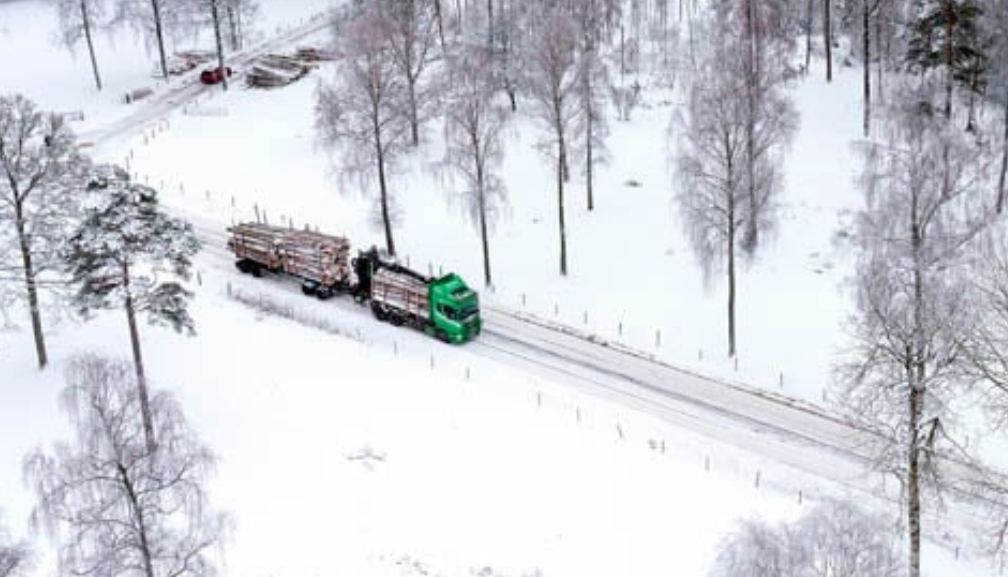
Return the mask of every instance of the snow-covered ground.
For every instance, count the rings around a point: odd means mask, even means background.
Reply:
[[[237,531],[227,554],[226,575],[470,575],[501,576],[706,575],[718,541],[740,517],[793,518],[818,494],[846,495],[843,487],[553,381],[371,320],[294,296],[273,281],[255,282],[234,272],[217,248],[200,257],[201,281],[194,311],[200,336],[188,340],[151,327],[143,329],[149,371],[156,385],[178,390],[199,433],[222,457],[213,492],[215,503],[236,513]],[[850,265],[834,242],[845,212],[859,202],[852,181],[858,125],[855,74],[841,70],[832,86],[811,78],[796,89],[803,125],[790,156],[781,232],[773,245],[740,280],[738,368],[725,361],[724,286],[719,282],[707,290],[675,218],[668,169],[667,131],[675,102],[652,90],[630,123],[614,123],[609,145],[614,160],[600,171],[594,214],[584,210],[580,185],[569,195],[570,277],[557,276],[555,195],[548,166],[534,149],[536,131],[521,119],[507,142],[505,167],[512,208],[492,238],[496,288],[484,301],[576,326],[706,373],[821,403],[834,355],[844,342],[841,327],[847,305],[840,284]],[[348,235],[360,247],[381,243],[367,199],[342,193],[325,154],[315,148],[312,113],[315,82],[330,73],[326,67],[287,89],[267,91],[237,89],[210,97],[101,147],[100,159],[126,163],[139,177],[163,189],[166,204],[222,226],[263,211],[272,222],[307,224]],[[85,111],[77,130],[88,131],[130,114],[120,95],[139,86],[152,86],[153,57],[126,35],[98,47],[108,88],[96,95],[83,52],[74,59],[51,44],[54,16],[42,0],[0,3],[0,52],[32,58],[0,58],[0,93],[22,91],[48,109]],[[39,374],[26,332],[0,333],[0,504],[15,534],[24,534],[32,499],[20,479],[20,459],[28,449],[66,434],[56,401],[61,367],[76,351],[98,349],[120,357],[129,353],[124,318],[112,313],[84,325],[65,323],[52,331],[54,368]],[[416,269],[455,269],[477,287],[482,274],[478,237],[450,201],[436,169],[438,133],[432,128],[427,147],[395,179],[402,216],[396,243]],[[334,321],[344,336],[332,335],[250,310],[226,296],[229,288],[251,293],[262,291]],[[302,22],[321,5],[309,0],[263,0],[262,39]],[[948,551],[929,545],[925,565],[932,574],[985,575],[980,561],[952,560]]]
[[[850,266],[835,242],[840,212],[855,205],[852,140],[857,137],[858,115],[848,95],[856,94],[856,75],[840,73],[833,87],[812,79],[797,89],[804,129],[794,144],[778,237],[751,269],[740,275],[738,303],[739,367],[726,358],[726,288],[720,276],[707,288],[675,216],[668,170],[667,133],[674,105],[663,92],[651,92],[630,123],[613,123],[611,165],[599,169],[595,212],[586,211],[583,184],[575,181],[568,194],[569,277],[558,275],[556,195],[549,165],[535,148],[536,126],[521,116],[507,143],[504,167],[512,209],[496,227],[490,242],[496,291],[485,296],[493,302],[587,330],[705,372],[821,402],[844,334],[841,327],[848,311],[841,283]],[[152,139],[141,137],[111,156],[121,162],[131,153],[131,170],[167,191],[166,203],[212,212],[226,222],[254,218],[254,210],[264,211],[271,222],[305,224],[348,235],[358,246],[383,245],[383,236],[374,226],[374,203],[334,176],[332,163],[316,146],[313,122],[314,83],[329,76],[326,67],[309,81],[269,93],[241,90],[214,96],[201,106],[225,115],[176,117]],[[393,182],[401,217],[395,233],[400,252],[418,269],[455,270],[478,286],[483,276],[478,233],[465,219],[439,169],[438,128],[432,126],[425,151],[408,160]]]

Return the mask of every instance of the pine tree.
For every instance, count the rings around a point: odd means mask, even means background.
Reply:
[[[153,448],[154,442],[137,320],[138,313],[145,313],[150,323],[166,325],[178,332],[194,334],[194,323],[188,311],[188,303],[193,295],[177,279],[187,280],[191,273],[191,258],[199,249],[199,243],[190,224],[166,215],[158,204],[156,192],[149,187],[131,182],[129,175],[119,167],[107,165],[97,168],[89,187],[94,194],[97,206],[90,210],[68,242],[66,266],[77,289],[73,301],[82,314],[88,315],[98,310],[124,308],[128,321],[141,407],[148,444]],[[165,279],[159,274],[167,271],[172,278]]]
[[[988,59],[986,54],[987,44],[978,26],[978,21],[984,17],[983,8],[974,0],[917,0],[914,15],[910,23],[906,61],[912,71],[923,73],[938,71],[942,76],[945,92],[944,113],[947,118],[951,117],[954,86],[958,84],[972,94],[978,94],[982,91]]]

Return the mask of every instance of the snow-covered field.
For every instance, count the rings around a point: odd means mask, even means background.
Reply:
[[[523,310],[616,340],[703,372],[821,402],[844,336],[842,326],[847,310],[841,283],[849,263],[835,241],[841,211],[856,205],[852,140],[857,137],[858,109],[848,96],[857,92],[855,74],[841,74],[833,87],[812,79],[797,90],[805,125],[788,160],[788,184],[779,236],[752,268],[740,275],[738,303],[739,367],[727,361],[726,288],[720,276],[707,288],[673,211],[667,137],[674,104],[664,92],[651,92],[630,123],[613,123],[611,165],[599,169],[595,212],[586,211],[583,184],[575,180],[568,194],[569,277],[559,277],[555,190],[549,165],[535,148],[538,131],[523,117],[505,145],[510,211],[495,228],[490,244],[496,289],[485,297],[503,306]],[[240,90],[203,101],[200,106],[219,114],[175,117],[151,139],[142,136],[110,155],[121,162],[131,153],[130,170],[168,192],[167,203],[212,212],[225,222],[254,218],[254,210],[264,211],[271,222],[303,224],[349,235],[359,246],[383,245],[383,236],[374,225],[374,203],[333,175],[333,163],[316,147],[313,120],[315,82],[330,75],[325,67],[308,81],[270,93]],[[395,240],[403,258],[419,269],[455,270],[478,286],[483,275],[477,230],[466,221],[440,171],[439,128],[431,126],[425,150],[408,160],[393,182],[401,217]]]
[[[706,575],[718,541],[744,516],[792,519],[818,494],[847,495],[842,487],[544,378],[375,322],[371,317],[301,300],[274,281],[253,281],[234,272],[217,248],[200,257],[201,280],[194,312],[200,336],[188,340],[154,328],[143,328],[150,375],[157,386],[177,389],[197,430],[222,458],[212,489],[215,504],[235,512],[238,528],[226,554],[225,575],[368,575],[519,576]],[[675,105],[662,91],[649,91],[631,123],[614,123],[609,145],[614,160],[600,171],[594,214],[584,210],[580,185],[573,187],[569,214],[570,277],[557,276],[555,194],[547,165],[534,149],[535,129],[522,119],[507,142],[505,167],[512,210],[497,226],[492,241],[496,287],[483,300],[575,326],[712,375],[821,402],[832,362],[842,343],[846,301],[840,284],[850,265],[835,243],[844,212],[859,202],[852,182],[858,123],[856,76],[842,70],[832,86],[813,78],[796,88],[803,125],[789,158],[783,221],[776,242],[739,281],[739,366],[725,361],[724,287],[718,281],[707,291],[674,215],[668,171],[667,130]],[[315,83],[330,72],[325,68],[289,88],[270,91],[235,90],[213,96],[100,148],[100,159],[120,162],[163,191],[166,204],[221,226],[263,211],[272,222],[307,224],[348,235],[360,247],[381,243],[368,201],[356,194],[342,194],[328,158],[315,147],[312,114]],[[85,111],[77,130],[89,131],[130,113],[120,95],[139,86],[154,86],[152,57],[129,35],[99,45],[108,89],[96,95],[82,52],[75,60],[51,44],[54,16],[41,0],[0,3],[0,54],[32,54],[31,58],[0,58],[0,93],[22,91],[48,109]],[[0,506],[14,534],[25,535],[32,497],[21,482],[20,459],[27,450],[66,434],[56,401],[61,367],[74,352],[97,349],[121,357],[129,352],[124,317],[111,313],[84,325],[67,322],[52,330],[53,369],[38,374],[26,332],[0,332]],[[415,268],[457,270],[476,287],[482,275],[478,237],[451,202],[437,170],[439,133],[432,127],[424,152],[409,160],[395,180],[402,216],[396,242]],[[228,289],[265,292],[334,321],[344,335],[333,335],[253,311],[227,297]],[[262,39],[303,21],[321,5],[307,0],[263,0]],[[951,552],[929,545],[925,564],[931,574],[985,575],[979,560],[953,560]],[[37,573],[52,572],[47,558]]]

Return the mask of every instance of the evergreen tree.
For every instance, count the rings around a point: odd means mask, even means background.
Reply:
[[[141,407],[148,444],[153,448],[154,442],[137,322],[137,313],[145,313],[152,324],[167,325],[179,332],[194,333],[194,323],[188,312],[188,302],[192,295],[177,279],[189,279],[191,269],[191,257],[200,249],[191,224],[165,215],[158,204],[156,192],[149,187],[131,182],[128,174],[119,167],[106,165],[97,168],[88,189],[96,193],[96,208],[92,208],[69,240],[66,258],[66,266],[77,289],[73,301],[82,314],[87,315],[94,311],[123,307],[127,313]],[[163,279],[159,273],[169,272],[171,279]]]
[[[942,75],[945,91],[944,112],[947,117],[951,117],[954,85],[958,84],[972,95],[982,92],[988,60],[986,53],[987,43],[977,24],[984,16],[983,8],[974,0],[917,0],[913,8],[914,13],[909,23],[908,43],[906,59],[911,71],[926,73],[936,71]]]

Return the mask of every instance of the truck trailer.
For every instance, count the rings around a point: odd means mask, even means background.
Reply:
[[[303,293],[325,299],[338,294],[350,293],[358,303],[369,304],[376,319],[398,326],[407,325],[446,342],[461,343],[473,339],[482,329],[478,297],[457,274],[451,273],[438,277],[429,277],[403,266],[374,248],[360,252],[356,258],[349,260],[350,244],[346,238],[305,230],[297,230],[257,223],[242,223],[229,228],[228,248],[235,253],[237,269],[260,277],[263,271],[290,276],[300,280]]]

